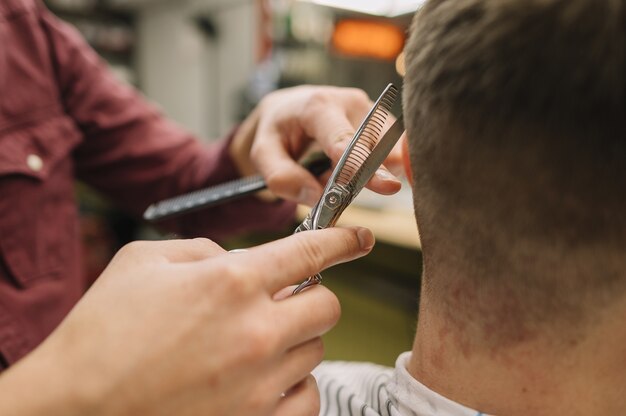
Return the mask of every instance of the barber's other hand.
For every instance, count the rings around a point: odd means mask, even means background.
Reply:
[[[39,373],[44,387],[37,394],[50,394],[60,398],[69,391],[84,407],[75,414],[111,415],[317,415],[319,399],[315,383],[308,374],[322,360],[323,348],[319,337],[337,323],[341,311],[336,297],[323,286],[314,287],[295,296],[280,299],[272,296],[286,286],[298,283],[307,277],[337,263],[348,261],[367,254],[375,242],[370,231],[359,228],[332,229],[301,233],[240,253],[228,253],[206,239],[132,243],[121,250],[95,284],[50,338],[36,351],[9,371]],[[22,400],[28,401],[34,390],[30,387]],[[50,409],[42,408],[40,414],[55,415]],[[68,407],[61,414],[74,415]]]
[[[231,154],[241,173],[247,175],[259,172],[263,175],[271,191],[280,197],[309,205],[313,205],[322,194],[322,185],[308,172],[295,162],[314,140],[332,160],[335,165],[354,134],[356,129],[372,106],[372,102],[362,90],[349,88],[310,86],[302,86],[274,92],[265,97],[255,110],[241,126],[232,143]],[[400,146],[390,154],[385,163],[387,168],[381,168],[367,186],[374,191],[383,194],[392,194],[400,190],[401,184],[389,171],[399,174],[402,170]]]

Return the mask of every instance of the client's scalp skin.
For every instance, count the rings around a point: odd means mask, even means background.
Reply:
[[[519,342],[547,331],[556,342],[572,342],[584,332],[584,323],[592,322],[605,304],[624,295],[626,287],[626,153],[625,102],[626,8],[624,0],[432,0],[416,16],[406,50],[407,73],[405,78],[404,107],[414,179],[415,208],[423,246],[425,287],[442,301],[437,305],[464,337],[463,343],[497,346]]]

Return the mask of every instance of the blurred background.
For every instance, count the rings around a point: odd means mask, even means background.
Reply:
[[[321,84],[363,88],[374,100],[389,82],[401,86],[403,69],[402,50],[413,13],[422,0],[47,0],[46,5],[61,18],[75,26],[121,80],[135,86],[169,116],[204,140],[215,140],[223,136],[249,113],[264,95],[276,89],[303,84]],[[367,258],[324,272],[325,284],[336,292],[342,303],[343,315],[340,323],[326,338],[327,359],[367,360],[392,366],[398,353],[410,349],[416,323],[421,258],[409,187],[406,183],[399,195],[384,198],[365,191],[342,219],[342,223],[369,226],[376,234],[378,242],[374,252]],[[126,242],[139,238],[159,238],[159,232],[119,212],[100,196],[79,184],[86,274],[95,279],[117,249]],[[243,247],[268,241],[290,233],[290,229],[281,234],[248,236],[224,243],[227,248]]]

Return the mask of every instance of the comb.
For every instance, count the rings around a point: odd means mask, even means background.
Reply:
[[[267,184],[261,175],[253,175],[219,184],[158,202],[149,206],[143,214],[145,219],[152,222],[182,215],[219,205],[254,193],[267,188]],[[314,175],[319,176],[331,167],[331,161],[321,152],[313,152],[305,157],[301,162],[302,166]]]

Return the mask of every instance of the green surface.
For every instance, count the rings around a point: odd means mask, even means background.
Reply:
[[[409,313],[390,304],[382,302],[371,296],[353,292],[350,287],[340,284],[328,284],[341,300],[343,314],[340,323],[329,333],[324,337],[326,354],[325,358],[331,360],[370,361],[386,365],[392,366],[398,353],[411,349],[415,323],[415,315]]]
[[[327,360],[369,361],[390,366],[394,365],[397,354],[411,349],[416,326],[419,280],[421,265],[419,253],[406,251],[390,247],[374,250],[368,258],[334,268],[323,273],[325,285],[336,293],[342,305],[342,316],[338,325],[324,337]],[[401,267],[389,267],[389,260],[394,264]],[[407,269],[412,273],[406,274]]]

